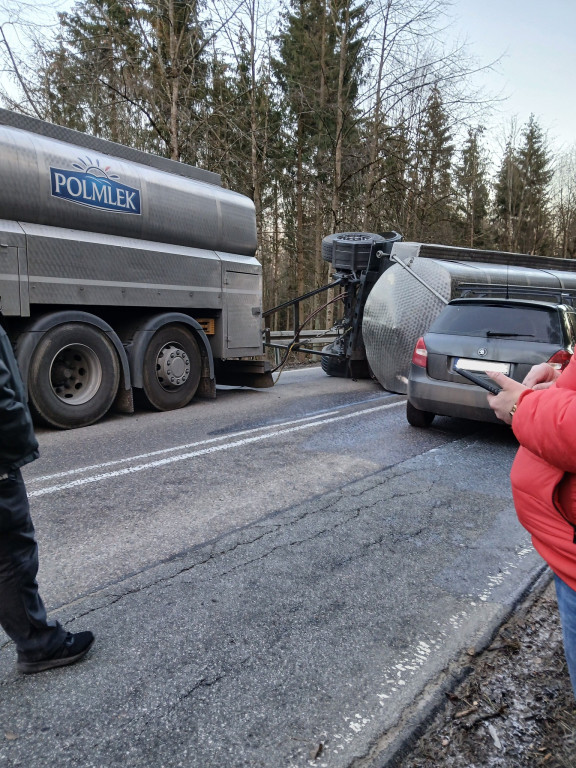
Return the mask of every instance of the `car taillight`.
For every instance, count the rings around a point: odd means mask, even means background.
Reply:
[[[547,361],[549,365],[558,370],[563,370],[568,364],[571,358],[571,354],[565,350],[559,350]]]
[[[412,358],[412,362],[416,365],[421,367],[426,368],[427,360],[427,350],[424,341],[423,337],[420,337],[417,342],[415,346]]]

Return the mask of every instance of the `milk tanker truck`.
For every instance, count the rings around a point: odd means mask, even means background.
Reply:
[[[0,306],[2,322],[12,342],[36,421],[55,427],[70,428],[93,424],[112,408],[131,413],[135,399],[161,412],[186,406],[194,396],[215,397],[216,383],[272,386],[270,367],[262,357],[262,269],[255,256],[257,246],[255,211],[251,199],[221,187],[219,175],[8,111],[0,108]]]

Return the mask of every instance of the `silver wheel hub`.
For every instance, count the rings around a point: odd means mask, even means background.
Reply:
[[[102,365],[97,355],[90,347],[80,344],[72,344],[60,349],[53,359],[50,368],[50,383],[52,390],[58,399],[70,405],[80,405],[93,398],[101,387],[102,379]]]
[[[184,350],[177,346],[174,342],[170,342],[161,349],[158,355],[156,363],[156,373],[159,384],[167,391],[172,391],[184,385],[188,379],[190,374],[190,361],[188,356]]]

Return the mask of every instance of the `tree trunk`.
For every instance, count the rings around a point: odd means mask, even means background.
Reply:
[[[345,12],[345,20],[340,39],[340,49],[338,83],[337,93],[336,114],[335,148],[334,157],[334,173],[332,199],[332,208],[333,232],[337,232],[340,225],[340,197],[342,181],[343,137],[344,116],[346,99],[344,93],[344,80],[348,50],[349,7],[347,5]]]

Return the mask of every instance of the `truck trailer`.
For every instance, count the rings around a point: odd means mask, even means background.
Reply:
[[[216,383],[271,387],[270,366],[262,359],[262,268],[255,256],[257,247],[255,208],[250,198],[223,188],[219,175],[0,108],[0,307],[2,322],[12,342],[36,421],[57,428],[83,427],[99,420],[113,407],[122,412],[133,412],[135,400],[160,411],[182,408],[195,396],[216,397]]]
[[[365,303],[362,328],[366,354],[372,373],[384,389],[406,395],[410,363],[416,342],[426,331],[451,299],[462,297],[508,297],[545,300],[560,304],[573,305],[576,298],[576,261],[531,255],[418,243],[397,242],[391,250],[388,266],[382,273]]]
[[[292,305],[294,310],[294,339],[285,345],[268,343],[272,347],[321,355],[322,368],[328,375],[357,378],[373,377],[387,390],[401,394],[406,394],[408,374],[414,346],[419,336],[423,335],[448,301],[459,296],[495,296],[512,295],[519,298],[538,298],[572,305],[576,299],[576,261],[534,255],[403,241],[401,234],[391,231],[382,233],[344,232],[327,235],[322,241],[322,258],[332,265],[333,282],[265,312],[264,317]],[[300,324],[299,306],[302,301],[329,289],[335,291],[341,314],[333,328],[339,335],[319,352],[300,343],[299,334],[305,326]]]

